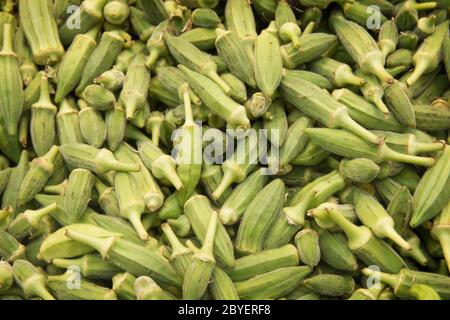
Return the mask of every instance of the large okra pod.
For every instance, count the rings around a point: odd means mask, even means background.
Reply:
[[[136,276],[149,276],[156,280],[159,284],[171,285],[177,287],[181,287],[181,280],[179,276],[170,264],[160,254],[145,247],[131,242],[116,236],[104,237],[99,237],[95,235],[86,234],[81,227],[80,230],[76,231],[69,229],[65,230],[65,235],[71,239],[91,247],[100,253],[103,258],[115,265]],[[83,227],[86,225],[80,225]]]
[[[142,244],[143,242],[139,237],[132,225],[120,217],[120,213],[118,216],[107,216],[102,214],[98,214],[92,213],[89,218],[98,226],[105,229],[110,232],[120,234],[129,241],[138,244]]]
[[[75,10],[59,28],[59,35],[63,44],[66,45],[70,44],[76,36],[87,32],[101,22],[103,18],[103,10],[108,0],[86,0],[82,2],[80,7]]]
[[[5,291],[11,288],[14,283],[14,276],[13,271],[11,266],[8,262],[4,261],[0,261],[0,292]]]
[[[70,92],[76,88],[82,76],[83,70],[87,64],[88,60],[95,48],[96,44],[96,36],[98,32],[98,28],[94,28],[86,33],[77,35],[74,39],[63,58],[61,64],[58,69],[57,78],[57,89],[55,97],[55,103],[61,103],[64,97],[66,97]]]
[[[54,144],[54,140],[56,135],[55,120],[55,116],[57,112],[57,107],[52,103],[49,92],[48,79],[44,76],[41,81],[40,96],[38,101],[31,106],[31,119],[30,130],[33,147],[38,156],[43,156]]]
[[[119,101],[125,107],[127,119],[134,119],[136,111],[142,109],[147,99],[150,80],[150,74],[145,65],[144,57],[142,54],[138,54],[133,60],[127,71]]]
[[[342,128],[354,133],[370,143],[379,144],[381,140],[366,129],[353,120],[349,115],[347,107],[334,99],[325,91],[319,87],[305,80],[297,79],[294,81],[288,77],[284,77],[281,83],[281,92],[283,96],[301,111],[313,118],[321,122],[330,128]]]
[[[112,110],[108,110],[105,116],[105,121],[107,132],[106,138],[109,149],[113,151],[117,149],[120,144],[123,140],[127,123],[125,111],[121,106],[117,104]]]
[[[6,24],[3,29],[4,34],[2,48],[0,52],[0,115],[5,128],[9,135],[15,136],[17,132],[17,127],[22,113],[24,101],[24,97],[22,80],[19,68],[19,63],[17,55],[13,51],[13,28],[11,24]]]
[[[364,157],[379,163],[389,160],[426,166],[433,166],[435,162],[433,158],[414,156],[397,152],[388,147],[385,143],[375,146],[368,143],[353,133],[344,130],[321,128],[307,128],[305,131],[306,135],[325,149],[333,153],[349,158],[357,158]]]
[[[234,283],[238,294],[241,299],[275,299],[284,296],[294,290],[303,280],[307,276],[313,271],[309,266],[298,266],[296,267],[286,267],[277,269],[254,277],[247,280]]]
[[[421,179],[414,193],[413,199],[414,209],[410,224],[414,228],[437,215],[447,203],[450,196],[450,146],[447,145],[443,152],[437,160],[435,165],[427,171],[425,173]]]
[[[237,250],[245,254],[258,252],[262,250],[265,238],[272,224],[282,207],[284,203],[285,186],[281,179],[276,179],[262,189],[249,204],[244,214],[238,230],[235,246]]]
[[[350,55],[363,71],[375,75],[384,83],[390,83],[393,81],[393,77],[384,69],[385,60],[384,56],[377,43],[367,31],[363,27],[351,21],[347,20],[339,13],[334,13],[330,18],[330,23],[340,41]]]
[[[321,259],[321,250],[319,244],[319,233],[309,227],[305,227],[304,229],[297,233],[294,239],[299,255],[300,261],[309,266],[313,268],[317,266]]]
[[[200,241],[204,242],[208,222],[212,214],[212,210],[213,210],[207,197],[199,195],[194,195],[184,204],[184,211],[187,216],[188,217],[195,235]],[[218,226],[214,247],[214,253],[217,259],[226,266],[233,267],[235,263],[233,249],[233,244],[226,230],[220,223]]]
[[[64,54],[64,50],[59,37],[56,22],[51,10],[51,8],[47,0],[19,0],[19,13],[22,26],[31,48],[35,62],[41,65],[53,65],[60,61],[60,60]],[[39,12],[39,17],[35,16],[36,12]]]
[[[178,91],[181,85],[186,82],[185,76],[182,71],[174,67],[160,67],[156,69],[158,79],[163,87],[167,90],[173,93],[174,98],[178,98]],[[201,105],[201,101],[197,95],[193,92],[190,87],[189,90],[191,101],[195,106]],[[182,104],[183,103],[182,99],[179,99],[179,103]]]
[[[263,126],[267,131],[267,137],[269,141],[273,144],[277,146],[281,146],[286,139],[288,131],[288,124],[287,117],[285,109],[285,105],[281,99],[277,99],[273,101],[269,107],[268,112],[271,116],[270,120],[265,118],[263,120]]]
[[[81,78],[76,89],[77,95],[81,95],[86,87],[93,82],[95,78],[111,68],[116,58],[122,49],[124,41],[120,34],[116,31],[103,32],[100,42],[91,54],[85,66],[84,66]]]
[[[335,89],[335,87],[333,83],[324,76],[321,75],[314,72],[309,71],[305,70],[294,70],[284,69],[283,71],[283,75],[284,77],[288,77],[299,78],[310,82],[313,83],[321,88],[329,90],[331,90]]]
[[[333,274],[319,274],[308,278],[303,281],[303,285],[308,288],[317,293],[324,296],[341,297],[341,296],[348,297],[354,292],[355,288],[355,283],[352,277]]]

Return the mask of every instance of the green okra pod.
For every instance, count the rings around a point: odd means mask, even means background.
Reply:
[[[81,132],[78,117],[78,111],[75,109],[70,100],[64,99],[61,103],[58,112],[56,116],[56,121],[57,133],[58,139],[61,145],[68,143],[81,143],[83,138],[82,139]]]
[[[21,154],[18,162],[16,167],[13,168],[11,173],[2,198],[2,208],[11,208],[15,211],[19,206],[18,200],[19,196],[19,191],[22,184],[24,178],[29,170],[29,156],[28,151],[24,150]]]
[[[244,0],[228,0],[225,6],[225,22],[227,29],[234,31],[242,39],[249,39],[253,40],[257,35],[256,29],[256,25],[252,9],[250,3]]]
[[[398,81],[394,81],[385,88],[385,95],[384,93],[385,100],[389,108],[394,114],[397,120],[402,124],[409,127],[414,128],[416,127],[416,122],[415,115],[412,104],[407,94],[404,90],[402,84]]]
[[[228,275],[224,271],[217,267],[215,267],[212,274],[211,282],[209,285],[209,289],[214,299],[219,300],[240,300],[238,295],[234,284]]]
[[[4,261],[0,261],[0,292],[5,291],[6,291],[11,288],[14,283],[14,277],[13,270],[11,266],[8,262]]]
[[[399,152],[407,154],[415,155],[423,153],[432,153],[437,152],[441,150],[445,147],[444,143],[440,142],[421,142],[424,140],[418,138],[413,134],[405,134],[397,133],[386,131],[371,131],[381,138],[383,136],[386,144],[392,149]]]
[[[172,251],[169,261],[173,266],[176,271],[184,278],[189,267],[191,263],[192,255],[193,254],[192,250],[183,245],[177,237],[168,223],[161,224],[161,228],[170,244]]]
[[[365,83],[365,79],[361,78],[354,74],[350,66],[327,57],[322,57],[310,63],[310,70],[326,77],[337,87],[344,87],[348,85],[352,85],[361,86]]]
[[[339,172],[343,177],[352,181],[357,182],[367,183],[373,180],[379,175],[380,171],[380,167],[373,161],[369,159],[363,158],[358,158],[354,159],[344,159],[340,162],[339,167]]]
[[[301,166],[312,166],[316,165],[320,163],[327,158],[331,153],[329,152],[318,145],[311,140],[309,140],[303,150],[296,158],[291,161],[291,164]]]
[[[450,128],[450,107],[445,104],[440,105],[438,104],[427,105],[419,104],[415,104],[413,107],[414,113],[416,118],[417,128],[423,130],[429,131],[444,130]]]
[[[24,292],[26,297],[29,298],[37,296],[45,300],[56,300],[49,292],[46,287],[46,282],[45,275],[38,269],[29,262],[25,260],[16,260],[12,266],[15,280],[17,284],[21,287]]]
[[[110,150],[115,151],[123,141],[125,133],[127,123],[125,110],[120,105],[116,105],[113,109],[106,112],[105,119],[106,129],[107,133],[106,137],[106,141]]]
[[[104,72],[99,76],[94,79],[94,83],[99,84],[108,90],[112,92],[115,92],[122,88],[125,78],[125,73],[120,70],[116,67],[114,66],[113,68]]]
[[[288,77],[299,78],[310,82],[313,83],[321,88],[329,90],[331,90],[336,89],[334,85],[329,79],[324,76],[314,72],[305,70],[294,70],[284,69],[283,72],[283,77]]]
[[[355,290],[355,283],[353,279],[349,276],[345,276],[330,274],[318,274],[320,275],[315,275],[304,280],[303,283],[306,287],[321,295],[329,296],[346,297],[350,296]]]
[[[52,15],[51,8],[47,0],[20,0],[19,9],[20,21],[32,51],[34,60],[37,64],[44,65],[53,65],[60,61],[60,60],[64,54],[64,49],[62,45],[58,34],[57,25],[54,16]],[[36,18],[34,13],[39,12],[39,18]]]
[[[390,53],[394,52],[397,46],[398,38],[398,30],[396,25],[393,20],[386,20],[382,25],[378,37],[378,44],[385,58],[387,58]]]
[[[215,48],[215,42],[217,35],[215,29],[198,27],[193,29],[192,29],[181,34],[179,38],[186,40],[192,44],[196,47],[201,50],[208,51]]]
[[[12,235],[5,231],[0,230],[0,255],[2,259],[8,262],[13,262],[17,260],[17,259],[21,259],[25,258],[25,246],[18,242]]]
[[[418,300],[441,300],[441,298],[439,294],[432,288],[426,285],[421,284],[412,285],[409,291],[409,295],[417,299]]]
[[[87,207],[89,201],[91,197],[92,189],[94,185],[95,181],[95,177],[89,170],[85,169],[80,169],[78,168],[73,170],[70,174],[67,185],[66,184],[64,195],[64,204],[66,212],[68,216],[68,221],[71,223],[77,223],[80,219]]]
[[[299,48],[300,46],[299,38],[301,34],[301,28],[297,23],[296,18],[292,9],[289,4],[285,1],[279,1],[275,11],[275,25],[279,36],[283,42],[291,42],[295,48]]]
[[[432,226],[431,235],[440,242],[445,259],[447,266],[447,268],[450,272],[450,244],[449,246],[450,229],[449,225],[450,219],[450,204],[448,203],[439,214],[434,218]]]
[[[150,22],[155,25],[162,22],[164,20],[168,18],[168,14],[164,6],[164,5],[163,1],[159,0],[151,0],[149,1],[141,0],[136,1],[139,3],[146,15]]]
[[[166,291],[161,288],[154,280],[149,277],[145,276],[139,276],[134,283],[134,291],[136,295],[137,300],[174,300],[176,299],[173,295]]]
[[[132,27],[134,31],[141,41],[147,42],[154,31],[155,27],[150,21],[147,17],[145,13],[141,10],[133,6],[129,7],[130,12],[129,14],[130,18],[130,22]]]
[[[78,105],[80,108],[80,112],[78,113],[78,117],[81,135],[86,143],[96,148],[101,148],[105,142],[107,134],[107,130],[106,125],[101,113],[96,109],[87,104],[85,100],[78,100]]]
[[[140,240],[138,235],[132,225],[125,220],[119,216],[111,217],[113,216],[108,216],[101,214],[91,213],[90,218],[97,226],[107,230],[107,231],[121,235],[129,241],[138,244],[143,244],[142,240]]]
[[[227,188],[220,198],[216,199],[212,196],[213,193],[216,189],[220,183],[223,178],[223,174],[220,165],[214,165],[204,164],[202,170],[201,180],[200,181],[203,188],[207,195],[215,204],[222,205],[231,194],[231,188]]]
[[[94,84],[87,86],[82,95],[84,100],[88,106],[96,110],[103,111],[107,111],[112,109],[116,104],[116,99],[113,93],[107,89],[97,84]]]
[[[297,233],[294,239],[299,255],[301,261],[305,264],[313,268],[318,265],[321,258],[321,250],[319,244],[319,235],[316,231],[312,229],[307,227]]]
[[[136,281],[136,277],[130,273],[126,272],[122,273],[115,274],[112,278],[112,282],[113,284],[112,288],[116,294],[120,299],[127,300],[135,300],[136,296],[134,290],[134,282]]]

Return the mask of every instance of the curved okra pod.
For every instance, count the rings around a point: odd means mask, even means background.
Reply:
[[[79,231],[75,231],[70,229],[65,229],[65,236],[71,239],[86,245],[94,249],[100,253],[103,258],[126,271],[131,273],[136,276],[141,276],[143,275],[150,276],[160,284],[172,285],[176,287],[181,287],[181,280],[179,276],[167,260],[157,253],[143,246],[134,243],[116,236],[105,237],[100,237],[96,235],[90,235],[84,232],[84,225],[80,225]]]
[[[342,128],[354,133],[370,143],[376,144],[380,144],[380,139],[371,133],[352,119],[349,114],[346,106],[333,99],[329,94],[319,87],[307,81],[298,79],[294,81],[288,77],[284,77],[281,83],[281,92],[283,96],[301,111],[331,128]]]
[[[410,223],[411,227],[415,228],[424,222],[436,216],[446,204],[450,196],[450,146],[446,145],[443,152],[437,160],[435,165],[431,168],[427,170],[421,179],[414,193],[413,199],[414,209]]]
[[[32,50],[34,61],[41,65],[53,65],[60,61],[60,60],[64,54],[64,49],[62,45],[58,34],[57,25],[54,17],[46,0],[20,0],[19,7],[20,20],[25,34]],[[40,13],[38,18],[35,15],[36,11]]]
[[[311,71],[324,76],[328,78],[336,87],[344,87],[350,85],[354,85],[359,87],[365,84],[366,80],[354,74],[350,66],[346,64],[327,57],[321,57],[311,63],[309,67]]]
[[[211,216],[213,210],[207,197],[200,195],[194,195],[184,204],[184,212],[189,219],[194,233],[199,240],[203,242],[204,241],[208,222]],[[228,233],[221,223],[219,224],[215,240],[214,249],[214,253],[217,259],[223,264],[228,267],[233,267],[235,263],[233,248],[233,244]]]
[[[60,146],[61,153],[67,165],[77,168],[82,168],[87,169],[94,173],[103,174],[107,173],[109,171],[135,172],[140,170],[140,166],[137,164],[131,164],[122,162],[117,160],[112,153],[112,152],[106,149],[99,149],[85,144],[77,143],[70,143]]]
[[[225,120],[229,124],[234,127],[241,128],[249,128],[250,123],[245,113],[245,108],[241,105],[238,104],[225,94],[221,88],[208,78],[200,74],[190,70],[182,65],[178,66],[183,72],[189,85],[195,91],[202,101],[212,112]]]
[[[188,268],[186,271],[183,284],[183,299],[190,300],[197,300],[201,298],[205,292],[211,279],[216,262],[213,255],[213,251],[218,222],[218,215],[216,211],[213,211],[210,217],[204,240],[201,249],[193,254]]]
[[[431,235],[435,238],[440,242],[444,256],[447,266],[447,268],[450,272],[450,240],[449,242],[450,236],[450,203],[448,203],[439,214],[435,218],[432,225]]]
[[[262,250],[264,244],[264,240],[268,233],[273,222],[284,204],[285,188],[283,181],[280,179],[276,179],[263,188],[254,198],[249,204],[243,215],[238,231],[235,243],[235,246],[238,251],[246,254],[258,252]]]
[[[17,284],[21,287],[25,294],[27,298],[35,297],[39,297],[45,300],[56,300],[48,291],[46,287],[46,280],[45,276],[42,272],[29,262],[25,260],[16,260],[12,266],[15,280]]]
[[[364,72],[374,74],[383,83],[390,83],[393,81],[393,77],[384,69],[385,59],[384,55],[376,42],[368,32],[364,28],[357,24],[344,18],[341,13],[335,12],[330,17],[330,22],[331,26],[344,47],[354,60]]]
[[[54,145],[46,154],[41,157],[35,158],[30,164],[29,170],[24,177],[21,185],[19,190],[18,199],[18,204],[23,205],[34,198],[34,196],[38,193],[43,189],[54,170],[54,165],[55,159],[59,153],[59,148]]]
[[[162,289],[154,280],[147,276],[139,276],[134,283],[134,290],[137,300],[176,300],[176,298],[170,293]]]
[[[389,238],[401,247],[407,250],[411,250],[411,245],[398,234],[394,227],[394,220],[377,200],[371,195],[358,188],[353,187],[352,191],[353,195],[353,201],[356,213],[361,222],[366,226],[370,228],[375,235],[380,238]]]
[[[13,28],[11,24],[5,24],[3,28],[4,35],[3,38],[2,48],[0,52],[0,115],[5,128],[9,135],[14,136],[17,134],[17,128],[22,113],[24,101],[24,97],[22,80],[19,68],[19,61],[17,56],[13,50]]]
[[[323,128],[305,128],[305,134],[325,149],[333,153],[349,158],[355,158],[364,157],[379,163],[383,162],[387,160],[391,160],[425,166],[433,166],[435,162],[433,158],[414,156],[400,153],[391,149],[384,143],[377,146],[371,145],[353,133],[343,130]]]
[[[12,235],[5,231],[0,230],[0,257],[4,260],[8,262],[13,262],[19,259],[25,259],[25,246],[18,242]]]

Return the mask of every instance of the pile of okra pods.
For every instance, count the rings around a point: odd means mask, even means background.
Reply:
[[[328,299],[371,300],[406,299],[431,300],[450,299],[450,45],[449,31],[450,7],[449,1],[323,0],[0,0],[0,299],[88,300],[257,299],[306,300]]]

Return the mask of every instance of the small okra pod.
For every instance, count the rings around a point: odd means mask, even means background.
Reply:
[[[83,140],[81,133],[78,116],[78,112],[73,106],[70,100],[64,99],[61,103],[58,112],[56,116],[56,120],[58,139],[61,145],[68,143],[81,143]]]
[[[402,298],[407,298],[412,297],[409,295],[412,287],[416,285],[426,285],[433,289],[443,299],[448,299],[450,295],[449,289],[450,285],[450,278],[439,274],[427,272],[416,271],[405,268],[397,272],[386,273],[367,268],[366,268],[361,271],[366,276],[374,276],[381,280],[381,282],[385,283],[392,287],[396,296]]]
[[[179,63],[195,72],[197,72],[212,80],[217,85],[227,94],[230,92],[230,88],[220,77],[217,73],[217,65],[211,60],[209,55],[201,51],[188,41],[181,38],[172,36],[168,33],[164,33],[163,37],[169,49],[170,53],[174,56],[178,63]]]
[[[112,288],[116,294],[120,299],[127,300],[136,300],[136,296],[134,290],[134,284],[136,280],[136,277],[130,273],[126,272],[118,273],[112,277]]]
[[[401,186],[394,195],[386,209],[386,210],[392,217],[394,221],[394,225],[396,230],[399,234],[403,234],[407,230],[410,219],[411,218],[413,202],[412,196],[408,189],[404,186]]]
[[[322,203],[322,204],[313,209],[308,210],[307,214],[315,219],[316,224],[321,228],[335,232],[340,230],[338,226],[329,218],[328,211],[330,210],[334,210],[338,212],[353,223],[357,222],[357,216],[355,211],[353,205],[349,204],[338,204],[334,202],[329,202]]]
[[[87,32],[93,28],[101,22],[103,18],[103,10],[108,0],[88,0],[82,2],[80,7],[71,14],[67,19],[59,28],[59,35],[63,44],[67,45],[73,42],[77,35],[82,34]],[[73,25],[75,20],[80,23],[78,28]]]
[[[419,37],[416,32],[410,31],[403,31],[405,32],[400,32],[398,39],[398,47],[402,49],[414,50],[416,49],[419,42]]]
[[[262,250],[265,239],[273,222],[284,204],[285,187],[282,179],[276,179],[262,189],[249,204],[245,212],[244,212],[242,220],[239,226],[237,237],[235,242],[235,246],[238,251],[246,254],[258,252]]]
[[[212,214],[213,210],[207,197],[200,195],[194,195],[184,204],[184,212],[189,219],[194,233],[199,240],[203,243],[205,236],[208,222]],[[222,224],[219,224],[215,240],[214,249],[214,253],[218,260],[224,265],[228,267],[233,267],[235,263],[233,248],[233,244],[228,233]]]
[[[233,31],[242,39],[247,39],[245,38],[253,39],[257,36],[255,19],[253,13],[252,9],[251,4],[244,0],[228,0],[225,6],[225,12],[224,16],[227,29]]]
[[[144,107],[148,94],[150,79],[150,74],[147,69],[144,62],[144,56],[138,53],[131,63],[127,71],[119,101],[124,106],[128,120],[134,119],[136,112]]]
[[[319,274],[308,278],[303,281],[303,284],[308,288],[321,295],[336,297],[348,297],[354,292],[355,288],[355,284],[354,280],[350,276],[346,276],[331,274]]]
[[[389,55],[386,60],[386,66],[390,68],[401,66],[405,66],[405,67],[409,68],[412,66],[413,62],[412,58],[413,54],[411,50],[405,49],[398,49]]]
[[[421,179],[414,193],[413,199],[414,209],[410,223],[411,227],[415,228],[424,222],[436,216],[445,206],[450,196],[450,146],[446,145],[443,152],[437,160],[435,165],[431,168],[427,170]]]
[[[15,280],[17,284],[21,287],[25,294],[27,298],[35,297],[39,297],[45,300],[56,300],[48,291],[46,287],[46,278],[44,274],[38,269],[29,262],[25,260],[16,260],[12,266]]]
[[[125,78],[125,73],[120,70],[116,67],[113,67],[113,68],[104,72],[100,75],[94,79],[94,83],[98,84],[102,86],[106,89],[112,92],[115,92],[121,89],[123,85]]]
[[[375,144],[380,144],[380,139],[371,133],[352,119],[348,112],[347,107],[334,99],[330,94],[319,87],[307,81],[298,79],[294,81],[288,77],[284,77],[281,83],[281,92],[283,96],[301,111],[331,128],[342,128],[350,131],[359,136],[366,141]]]
[[[247,280],[235,282],[236,291],[241,299],[275,299],[284,296],[292,291],[302,283],[303,279],[311,273],[312,269],[308,266],[297,266],[293,267],[284,267],[262,274],[256,276]]]
[[[353,200],[356,212],[358,217],[365,226],[369,227],[376,236],[380,238],[389,238],[401,247],[407,250],[411,250],[411,245],[398,234],[394,227],[394,220],[377,200],[371,195],[358,188],[353,187],[352,194],[353,192]]]
[[[434,33],[427,37],[419,48],[414,55],[413,59],[415,67],[414,71],[407,80],[407,84],[410,86],[416,82],[422,74],[431,72],[437,68],[442,58],[443,54],[442,47],[444,39],[448,38],[448,34],[449,22],[447,21],[437,27]]]
[[[139,276],[134,283],[134,290],[137,300],[176,300],[176,298],[170,293],[162,289],[154,280],[147,276]]]
[[[337,87],[344,87],[350,85],[355,85],[359,87],[365,84],[365,80],[354,74],[350,66],[344,63],[339,62],[333,59],[326,57],[322,57],[310,63],[310,70],[326,77]]]
[[[63,275],[51,275],[47,277],[47,286],[54,294],[58,300],[117,300],[115,292],[108,288],[89,282],[82,278],[78,270],[73,267],[68,269]]]
[[[402,124],[408,127],[415,128],[416,126],[416,122],[414,110],[410,99],[405,91],[403,86],[401,82],[395,80],[394,82],[388,85],[385,89],[385,95],[384,93],[385,100],[389,108],[394,114],[397,120]]]
[[[318,264],[321,259],[321,250],[319,244],[319,234],[314,230],[310,228],[305,228],[297,233],[294,239],[299,255],[301,261],[305,264],[313,268],[318,265]]]
[[[390,53],[394,52],[397,46],[398,38],[398,30],[396,25],[393,20],[386,20],[382,25],[378,37],[378,44],[385,58],[387,58]]]
[[[137,0],[137,2],[145,13],[147,17],[150,21],[151,23],[156,25],[156,24],[160,23],[168,18],[168,14],[164,6],[164,5],[163,1],[159,0],[152,0],[148,1],[142,0]]]
[[[116,236],[102,237],[95,235],[90,235],[84,232],[84,228],[80,228],[78,232],[70,229],[65,229],[65,235],[71,239],[91,247],[100,253],[103,258],[124,270],[138,277],[142,275],[152,276],[159,284],[164,284],[174,286],[178,288],[181,287],[181,279],[169,262],[158,253],[143,246],[134,243]],[[82,227],[87,226],[82,224]]]
[[[64,204],[66,212],[68,216],[68,221],[71,223],[77,223],[80,219],[87,208],[95,181],[95,177],[89,170],[85,169],[78,168],[73,170],[70,174],[67,185],[66,184],[64,195]]]
[[[67,165],[74,168],[82,168],[87,169],[96,174],[104,174],[109,171],[134,172],[141,170],[139,164],[131,164],[119,161],[115,158],[111,151],[104,149],[98,149],[89,145],[78,143],[70,143],[60,146],[61,153]]]
[[[254,48],[254,71],[257,84],[259,88],[267,98],[271,99],[271,98],[277,89],[281,81],[282,75],[282,61],[280,51],[280,47],[278,39],[267,30],[263,30],[256,38]]]
[[[57,258],[52,260],[52,264],[60,268],[65,269],[70,269],[74,267],[78,267],[80,271],[81,275],[89,279],[110,279],[116,274],[122,270],[109,262],[104,260],[97,254],[87,254],[79,258],[69,259],[65,259]]]
[[[231,193],[231,188],[227,188],[220,198],[216,199],[211,195],[216,189],[220,183],[223,178],[222,170],[220,165],[211,165],[204,163],[202,170],[201,179],[200,181],[204,191],[205,191],[207,196],[217,205],[222,205],[227,200]]]
[[[254,73],[252,56],[248,51],[245,44],[233,30],[225,30],[218,28],[216,30],[217,36],[215,44],[219,55],[224,61],[231,73],[251,87],[256,89],[256,81]]]
[[[221,21],[219,17],[215,11],[211,9],[207,8],[198,8],[194,10],[193,10],[191,15],[192,23],[195,27],[213,28],[217,27],[220,23]]]
[[[178,237],[184,237],[182,238],[189,236],[191,233],[191,226],[188,218],[184,215],[180,215],[180,216],[174,219],[167,219],[167,223],[172,227],[175,233]]]
[[[404,130],[404,127],[390,114],[388,109],[381,99],[383,97],[384,93],[383,89],[379,86],[377,78],[371,80],[367,77],[364,78],[368,81],[364,84],[363,95],[365,91],[366,99],[354,92],[346,88],[333,91],[332,96],[339,102],[347,106],[348,112],[353,119],[368,129],[373,129],[399,132]],[[368,98],[374,92],[380,92],[373,94],[373,98]],[[356,74],[361,75],[358,70]]]
[[[125,22],[128,18],[130,14],[130,8],[127,1],[123,0],[112,0],[107,3],[103,9],[103,14],[106,21],[114,25],[120,25]]]
[[[2,201],[2,208],[12,208],[12,210],[16,210],[19,206],[18,199],[19,195],[19,191],[24,178],[27,173],[29,169],[29,156],[27,150],[23,150],[21,154],[18,162],[16,167],[12,169],[9,179],[3,194]]]
[[[337,39],[335,35],[322,33],[305,34],[305,31],[299,40],[300,48],[294,48],[293,44],[285,44],[280,47],[283,62],[283,66],[288,69],[294,69],[299,66],[313,61],[318,58],[322,55],[331,47],[337,43]]]
[[[226,272],[216,266],[213,271],[212,276],[211,282],[209,285],[209,289],[214,299],[219,300],[239,300],[239,297],[236,291],[235,285]]]
[[[270,106],[270,102],[271,104],[270,98],[266,97],[262,92],[255,92],[244,104],[244,106],[247,112],[247,114],[250,120],[253,120],[260,117],[270,117],[270,116],[267,112],[267,111]]]
[[[97,26],[84,34],[80,34],[75,37],[71,45],[67,50],[58,69],[57,78],[57,88],[55,98],[56,103],[61,103],[66,96],[73,90],[76,88],[82,76],[83,70],[87,63],[89,58],[97,45],[96,38],[99,31]]]
[[[107,111],[112,109],[116,104],[116,99],[113,93],[100,85],[96,84],[91,85],[87,86],[82,95],[84,100],[88,106],[96,110],[103,111]]]
[[[159,219],[163,220],[171,218],[176,218],[180,216],[183,212],[182,206],[179,200],[179,198],[178,191],[176,191],[170,195],[166,198],[164,203],[157,213]]]
[[[367,265],[375,265],[379,266],[381,270],[391,272],[399,272],[402,268],[406,267],[406,263],[404,261],[387,243],[380,239],[376,238],[368,228],[364,226],[357,226],[351,222],[335,210],[329,210],[328,213],[331,219],[343,230],[347,237],[350,250]]]
[[[93,82],[95,78],[111,68],[118,55],[122,50],[124,44],[124,40],[118,32],[114,31],[110,31],[108,32],[104,32],[98,44],[91,54],[83,69],[81,78],[76,89],[76,93],[79,97],[86,87]]]
[[[177,237],[168,223],[161,224],[161,228],[170,244],[172,251],[170,258],[170,261],[176,271],[181,275],[183,279],[190,265],[192,258],[192,254],[193,254],[192,250],[183,245]]]
[[[179,37],[187,41],[192,44],[196,47],[201,50],[208,51],[215,48],[215,42],[217,35],[213,28],[206,28],[199,27],[183,32]]]
[[[205,292],[211,279],[216,262],[213,253],[215,238],[218,225],[218,215],[216,211],[213,211],[210,217],[204,240],[201,249],[193,254],[188,268],[186,271],[183,284],[183,299],[190,300],[196,300],[201,298]]]
[[[17,215],[15,219],[11,223],[6,231],[20,241],[37,231],[42,219],[53,211],[57,208],[57,204],[53,202],[53,204],[37,210],[27,210],[24,212]]]
[[[373,285],[368,288],[361,287],[361,288],[355,290],[352,294],[347,300],[378,300],[381,294],[386,287],[384,284],[376,284],[378,285]]]
[[[152,143],[143,141],[145,142],[138,142],[139,154],[143,162],[147,168],[151,170],[152,174],[158,179],[168,179],[174,185],[176,189],[180,189],[183,185],[175,170],[175,160],[171,156],[164,154],[164,152]]]
[[[53,173],[54,169],[54,165],[55,159],[59,153],[59,147],[54,145],[47,153],[40,157],[35,158],[30,164],[29,169],[24,178],[19,190],[18,201],[18,205],[23,205],[34,198],[34,196],[42,190],[46,184],[48,180]]]
[[[4,260],[8,262],[13,262],[19,259],[25,259],[25,246],[18,242],[12,235],[5,231],[0,230],[0,257]]]
[[[433,222],[431,231],[431,235],[440,242],[444,256],[447,266],[448,271],[450,271],[450,240],[449,242],[450,236],[450,203],[447,204],[439,214],[435,217]]]
[[[383,83],[392,83],[393,77],[384,69],[385,58],[377,43],[372,37],[364,28],[357,24],[344,18],[341,13],[336,12],[331,15],[329,20],[332,28],[343,45],[362,70],[367,73],[374,74]],[[355,39],[359,39],[356,42]]]
[[[3,125],[9,135],[14,136],[17,134],[17,128],[22,113],[24,101],[24,96],[22,80],[19,68],[19,63],[17,55],[13,50],[13,26],[10,24],[5,24],[3,28],[4,35],[3,39],[2,48],[0,52],[0,115],[2,118],[2,127]]]
[[[373,12],[372,11],[368,4],[357,2],[346,2],[341,4],[342,10],[346,18],[357,23],[363,27],[367,27],[368,23],[372,17]],[[378,18],[380,23],[386,23],[387,19],[382,12],[378,11]],[[372,3],[371,5],[377,5]]]
[[[147,42],[151,36],[155,28],[156,27],[152,24],[143,11],[133,6],[129,6],[130,14],[130,21],[132,28],[136,35],[138,35],[139,39],[144,42]]]
[[[14,277],[13,270],[11,266],[8,262],[4,261],[0,261],[0,292],[2,292],[6,291],[12,287],[14,283]]]
[[[367,183],[372,181],[379,175],[380,171],[380,167],[373,161],[369,159],[363,158],[357,158],[355,159],[344,159],[340,162],[339,167],[339,173],[345,178],[355,182]]]
[[[305,128],[305,134],[315,142],[325,149],[341,156],[351,158],[357,158],[364,157],[379,163],[387,160],[391,160],[425,166],[433,166],[436,161],[432,158],[409,155],[400,153],[391,149],[384,143],[377,146],[371,145],[358,136],[350,132],[344,130],[321,128]]]
[[[61,43],[58,33],[56,21],[51,11],[51,7],[46,0],[20,0],[19,6],[19,12],[21,24],[33,53],[34,60],[37,64],[44,65],[53,65],[60,61],[60,60],[64,54],[64,49]],[[36,18],[35,13],[39,12],[39,18]],[[74,29],[78,31],[75,27]]]
[[[78,114],[78,118],[80,129],[81,135],[83,139],[87,144],[96,148],[101,148],[105,142],[107,134],[107,130],[106,125],[101,113],[96,109],[87,104],[85,100],[78,100],[78,106],[80,107],[80,111]]]

